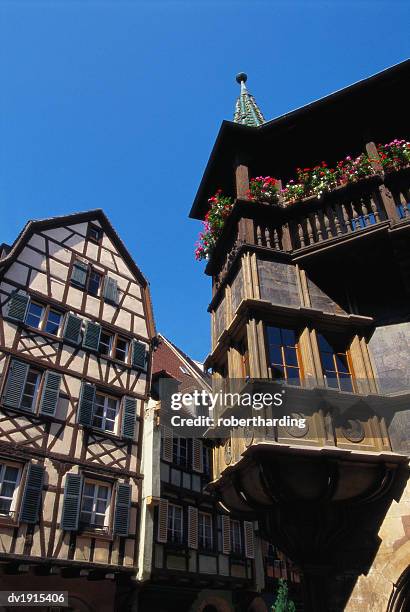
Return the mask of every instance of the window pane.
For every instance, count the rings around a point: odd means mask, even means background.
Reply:
[[[326,385],[331,388],[339,388],[338,380],[335,374],[331,372],[325,372],[325,377]]]
[[[51,310],[50,310],[48,314],[48,315],[45,327],[45,331],[52,334],[56,335],[58,333],[61,320],[62,316],[59,312]]]
[[[295,346],[296,342],[296,335],[294,330],[287,329],[283,329],[281,330],[282,334],[282,340],[284,345],[291,346]]]
[[[108,355],[110,353],[111,349],[112,340],[112,336],[103,332],[102,332],[100,336],[99,348],[99,352],[104,355]]]
[[[100,274],[92,270],[91,270],[89,275],[88,288],[88,293],[91,295],[96,296],[98,295],[98,291],[100,286],[101,276]]]
[[[347,373],[350,374],[346,354],[340,354],[340,353],[335,356],[337,368],[339,372]]]
[[[31,302],[28,311],[26,319],[26,323],[32,327],[39,328],[43,311],[43,307],[35,303]]]
[[[298,364],[296,348],[292,348],[286,347],[284,350],[285,358],[285,362],[287,365],[294,366],[298,366]]]
[[[327,340],[322,334],[319,334],[318,336],[318,340],[319,348],[321,351],[325,351],[333,353],[333,349],[332,347]]]
[[[340,374],[340,388],[341,390],[350,392],[353,391],[353,387],[351,379],[352,378],[348,375],[344,374]]]
[[[300,383],[300,379],[299,368],[289,367],[286,368],[287,376],[287,380],[288,384],[298,385]]]
[[[84,489],[84,493],[85,495],[93,497],[94,493],[94,485],[90,483],[85,483]]]
[[[17,481],[19,470],[17,467],[11,466],[6,466],[5,469],[4,475],[4,479],[8,481],[15,482]]]
[[[83,497],[83,499],[82,510],[85,512],[91,512],[92,510],[93,503],[93,499],[90,497]]]
[[[282,342],[281,338],[280,329],[275,327],[270,327],[270,325],[267,329],[268,343],[271,344],[275,344],[280,345]]]
[[[334,371],[335,369],[334,363],[333,354],[325,353],[321,353],[322,363],[324,369],[327,370]]]
[[[285,378],[284,373],[284,369],[283,367],[273,366],[271,367],[272,371],[272,375],[273,379],[278,379],[280,380]]]
[[[273,364],[277,364],[282,365],[282,354],[281,347],[276,345],[269,345],[269,351],[270,363]]]

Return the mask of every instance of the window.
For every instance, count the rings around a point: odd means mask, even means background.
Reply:
[[[102,229],[99,227],[90,223],[88,226],[87,233],[87,237],[88,239],[98,243],[101,241],[102,235]]]
[[[93,418],[93,426],[106,431],[114,432],[118,408],[118,401],[114,398],[97,393],[95,399]]]
[[[183,519],[182,508],[173,504],[168,504],[168,521],[167,538],[169,542],[178,543],[183,543]]]
[[[30,302],[25,319],[25,323],[30,326],[54,335],[58,334],[63,315],[62,313],[45,305],[34,302]]]
[[[25,322],[32,327],[39,329],[41,326],[44,310],[43,306],[35,302],[30,302],[27,313]]]
[[[212,521],[212,517],[209,513],[199,512],[198,517],[198,525],[199,529],[198,538],[198,543],[200,548],[208,550],[212,550],[213,546]]]
[[[173,462],[178,465],[188,467],[188,448],[187,439],[177,436],[173,436]]]
[[[98,272],[90,268],[88,278],[87,289],[87,293],[93,296],[98,296],[98,294],[101,282],[102,275]]]
[[[344,391],[353,391],[352,375],[349,363],[348,355],[343,341],[338,338],[331,338],[318,333],[318,341],[324,377],[326,386]]]
[[[202,445],[202,450],[203,468],[203,472],[205,476],[211,476],[211,450],[208,446]]]
[[[35,406],[38,393],[39,382],[41,376],[40,372],[30,367],[27,376],[23,391],[22,398],[20,406],[23,409],[30,411],[34,411]]]
[[[129,343],[126,339],[119,337],[117,337],[117,339],[115,349],[115,358],[121,361],[126,362],[128,354]]]
[[[108,485],[86,480],[84,483],[83,493],[81,503],[81,511],[80,520],[82,527],[97,528],[101,529],[108,526],[110,494],[110,488]]]
[[[59,331],[62,318],[62,313],[52,309],[49,309],[45,319],[44,327],[44,331],[54,335],[57,335]]]
[[[17,493],[17,489],[20,478],[20,467],[13,464],[0,463],[0,515],[4,515],[9,516],[14,509]]]
[[[240,554],[242,553],[241,530],[240,522],[237,520],[230,520],[231,536],[231,549],[233,553]]]
[[[269,363],[272,374],[272,378],[285,381],[288,385],[300,385],[301,377],[298,354],[297,339],[295,330],[267,326],[267,333],[268,353]]]
[[[112,335],[107,333],[103,331],[101,331],[99,343],[99,351],[102,355],[106,355],[110,356],[111,353],[112,343],[113,338]]]

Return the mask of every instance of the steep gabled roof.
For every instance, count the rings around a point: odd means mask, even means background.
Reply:
[[[203,387],[210,389],[211,377],[193,360],[183,351],[173,343],[161,334],[158,334],[159,344],[153,356],[153,377],[169,376],[177,380],[181,385],[181,389],[192,387],[192,383],[199,383]]]
[[[13,262],[16,256],[34,232],[87,221],[98,220],[104,230],[113,242],[121,255],[135,276],[141,283],[145,287],[149,285],[147,280],[133,259],[128,250],[102,209],[92,209],[92,210],[38,220],[29,220],[17,237],[11,246],[9,251],[6,256],[0,259],[0,275]]]

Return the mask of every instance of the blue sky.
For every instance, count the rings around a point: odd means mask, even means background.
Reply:
[[[396,0],[363,2],[257,1],[196,0],[184,1],[72,1],[0,0],[0,241],[12,242],[27,218],[40,218],[100,207],[105,210],[151,284],[157,328],[194,357],[202,360],[209,350],[209,316],[206,310],[211,294],[211,280],[203,274],[203,264],[194,262],[193,247],[200,226],[187,215],[222,119],[231,119],[238,88],[233,76],[240,71],[248,72],[248,87],[269,119],[408,58],[409,2]]]

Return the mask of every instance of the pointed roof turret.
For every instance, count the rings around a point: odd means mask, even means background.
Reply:
[[[259,126],[265,122],[263,115],[254,98],[248,91],[245,84],[247,80],[247,75],[243,72],[236,75],[236,81],[240,84],[241,90],[236,103],[234,118],[234,122],[253,127]]]

